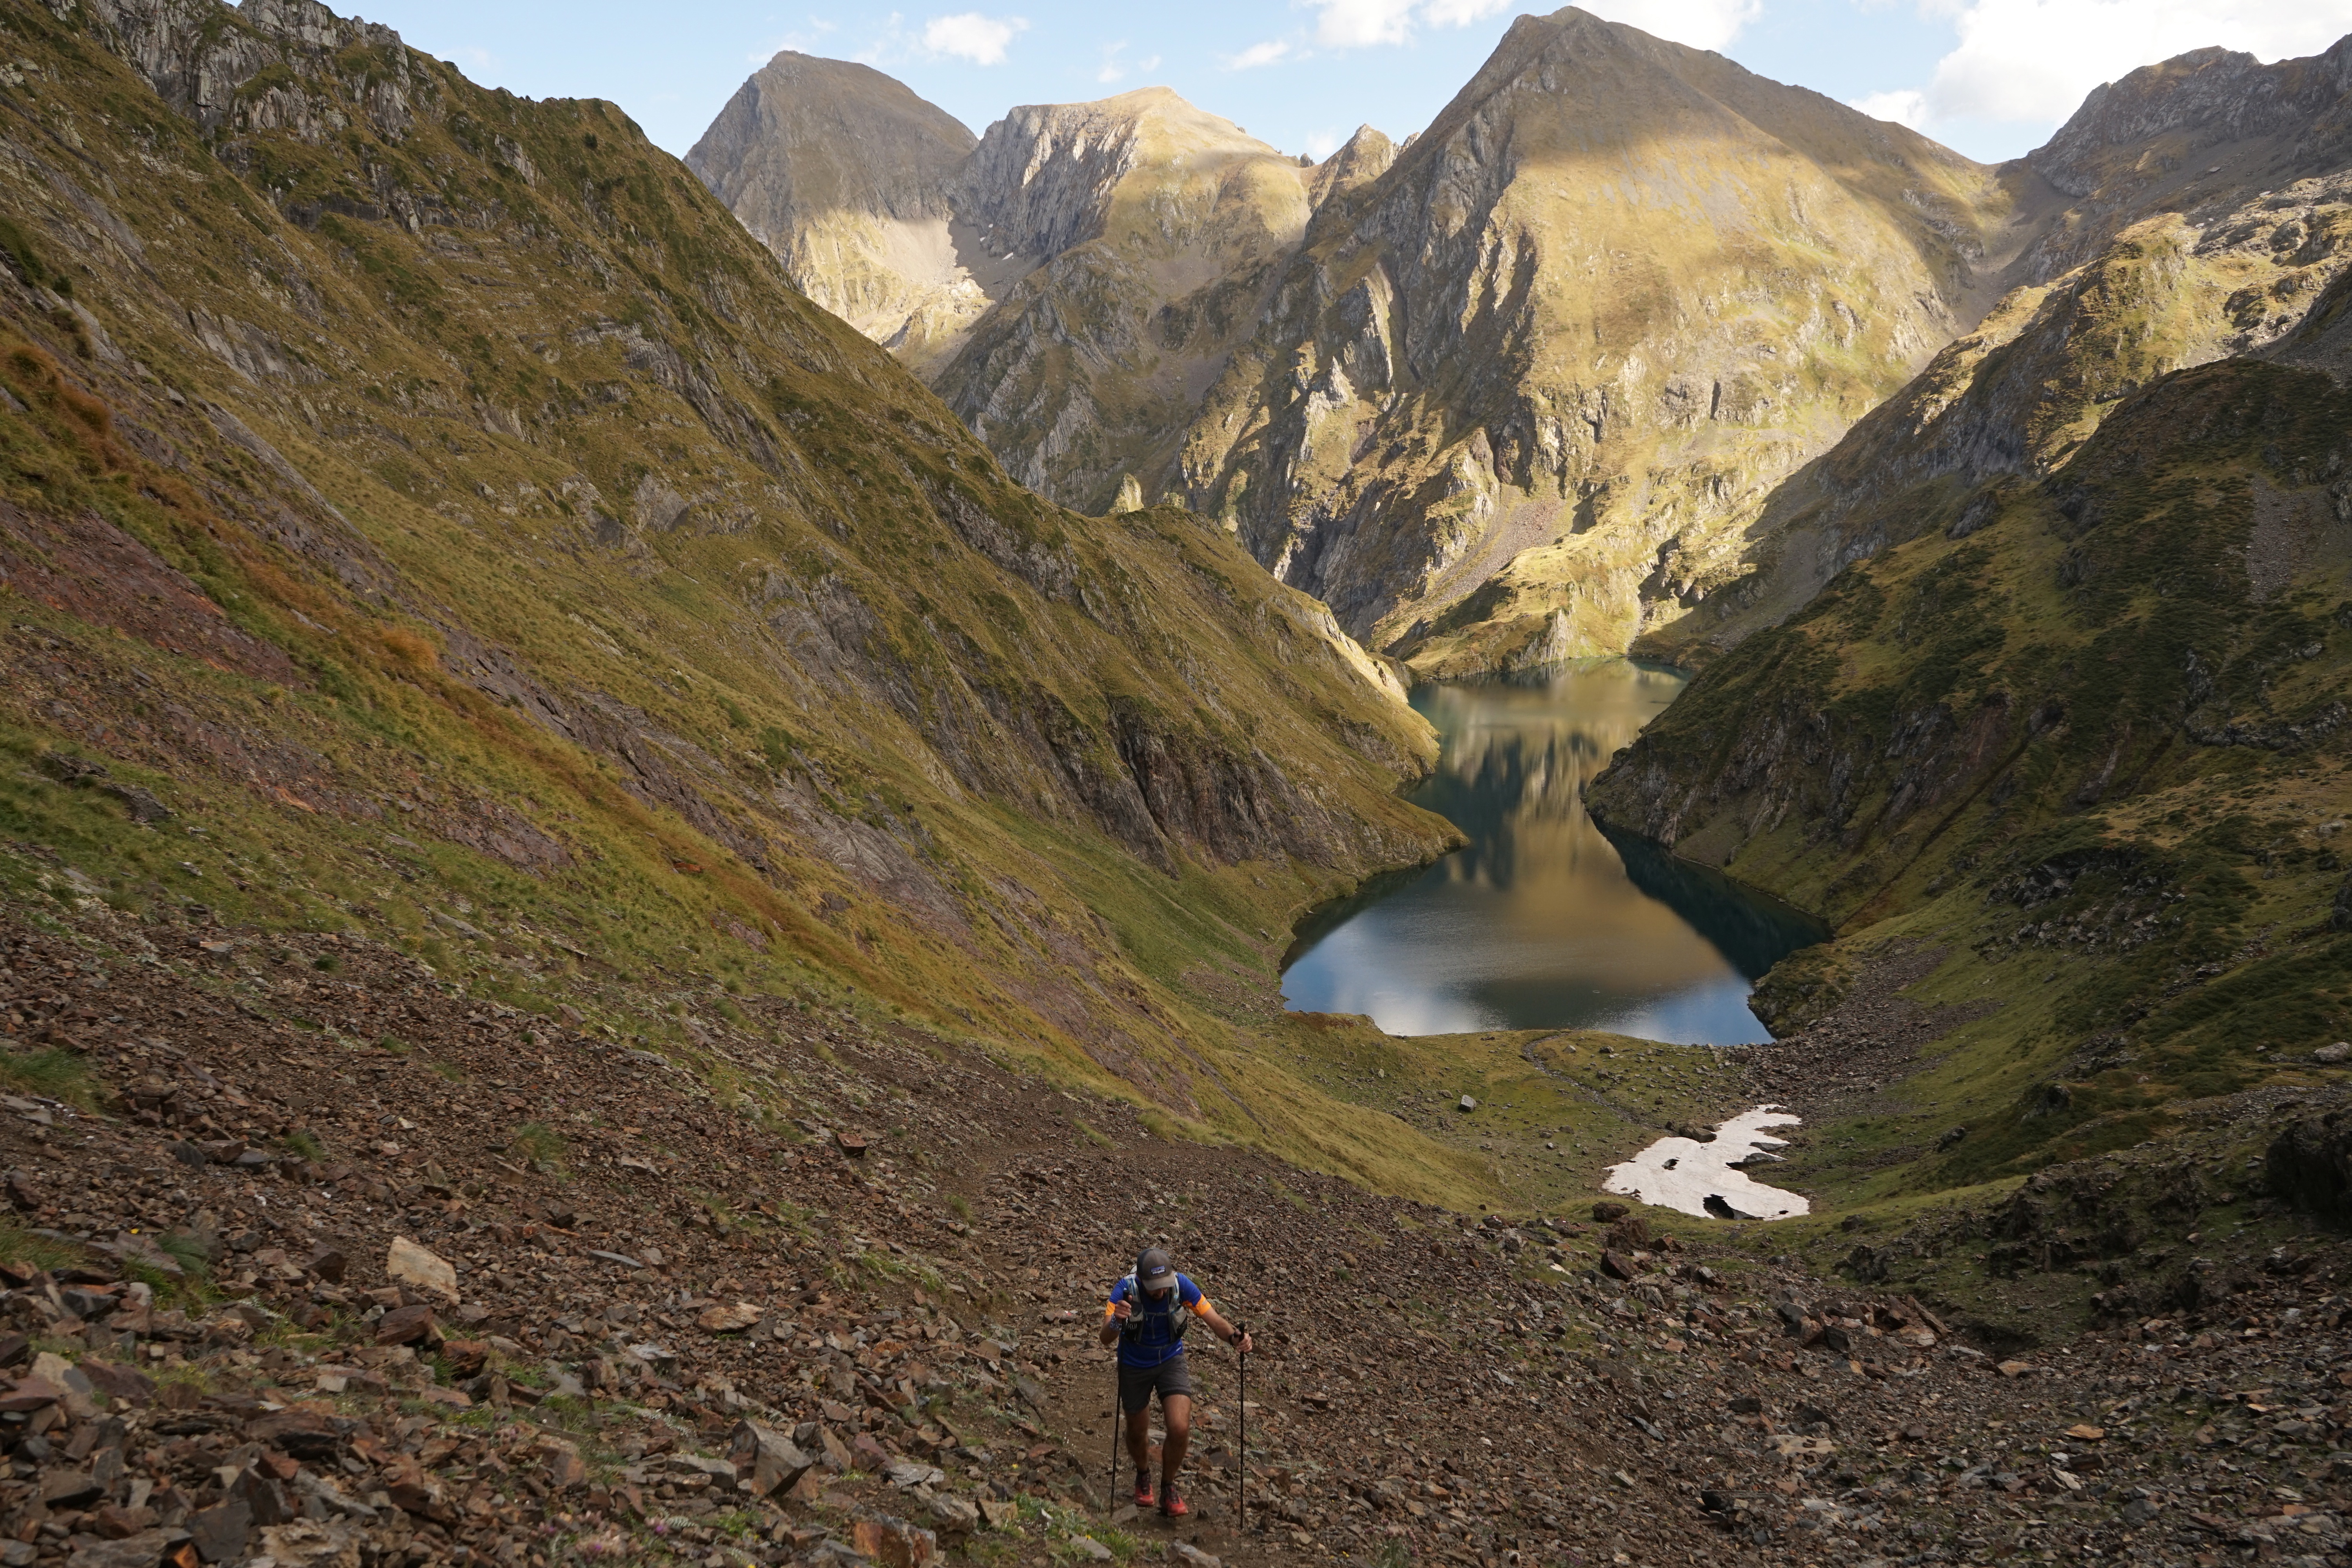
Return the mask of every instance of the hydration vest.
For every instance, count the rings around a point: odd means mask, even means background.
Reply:
[[[1120,1281],[1128,1289],[1127,1299],[1131,1308],[1130,1315],[1121,1328],[1122,1338],[1139,1338],[1146,1309],[1144,1303],[1150,1299],[1140,1289],[1137,1275],[1131,1271]],[[1171,1339],[1180,1344],[1196,1313],[1182,1300],[1181,1284],[1172,1285],[1167,1294],[1170,1299],[1169,1313]],[[1156,1308],[1150,1310],[1155,1318],[1160,1315]]]

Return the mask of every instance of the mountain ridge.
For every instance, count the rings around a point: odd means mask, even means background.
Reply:
[[[1414,1141],[1307,1110],[1317,1092],[1250,1090],[1259,1033],[1201,1004],[1192,973],[1261,984],[1295,910],[1448,843],[1445,826],[1393,798],[1433,744],[1387,673],[1313,604],[1171,512],[1084,520],[1021,490],[940,403],[877,346],[784,285],[773,257],[610,104],[515,100],[319,5],[171,1],[56,18],[19,4],[5,17],[42,71],[0,91],[5,174],[0,554],[13,657],[0,691],[0,807],[19,839],[71,858],[69,884],[35,858],[0,865],[12,900],[93,896],[162,922],[307,922],[365,932],[515,1006],[551,1013],[572,966],[638,983],[635,1033],[694,1049],[662,1023],[662,989],[740,988],[937,1025],[1207,1122],[1382,1163]],[[125,60],[183,98],[174,111]]]
[[[924,360],[924,374],[1024,481],[1086,509],[1172,495],[1240,534],[1261,563],[1330,603],[1351,631],[1421,660],[1423,672],[1624,647],[1645,616],[1644,595],[1675,574],[1660,550],[1685,561],[1680,581],[1707,580],[1725,532],[1636,520],[1606,531],[1611,551],[1569,567],[1570,589],[1556,567],[1511,598],[1545,600],[1544,614],[1497,608],[1502,624],[1463,637],[1433,625],[1527,549],[1584,532],[1645,457],[1661,420],[1647,416],[1647,373],[1612,393],[1606,376],[1566,374],[1567,390],[1517,383],[1565,330],[1541,302],[1570,285],[1553,279],[1515,326],[1499,320],[1456,343],[1437,324],[1471,311],[1475,279],[1502,254],[1550,278],[1570,265],[1528,239],[1557,198],[1522,193],[1499,207],[1518,133],[1507,121],[1527,113],[1524,135],[1571,183],[1578,139],[1620,134],[1608,128],[1625,113],[1648,125],[1698,116],[1670,164],[1725,136],[1746,139],[1768,169],[1800,124],[1835,123],[1895,153],[1851,157],[1799,179],[1848,247],[1910,277],[1909,292],[1889,289],[1884,321],[1869,293],[1872,269],[1857,266],[1840,286],[1863,302],[1840,331],[1895,368],[1823,368],[1831,410],[1892,392],[1915,362],[1949,335],[1969,286],[1956,276],[1992,237],[1970,216],[1980,202],[2006,206],[1978,169],[1931,143],[1801,90],[1748,83],[1747,73],[1712,58],[1571,11],[1516,22],[1495,55],[1426,132],[1402,153],[1369,127],[1301,179],[1294,197],[1286,163],[1262,149],[1263,183],[1285,188],[1230,214],[1209,247],[1231,263],[1176,279],[1137,277],[1137,257],[1153,247],[1138,233],[1065,260],[1046,244],[1025,277],[979,317],[982,339]],[[1525,471],[1544,442],[1544,465],[1556,471],[1590,401],[1616,397],[1599,428],[1632,433],[1566,496]],[[1772,453],[1792,439],[1800,458],[1824,445],[1857,408],[1746,437],[1743,491],[1799,460]],[[1184,204],[1182,159],[1164,152],[1120,168],[1138,202]],[[1429,192],[1381,204],[1374,192],[1444,175],[1470,202],[1480,231],[1440,243],[1454,210]],[[1678,262],[1662,259],[1716,244],[1714,218],[1698,212],[1634,268],[1671,276]],[[1328,282],[1340,295],[1378,256],[1388,303],[1368,295],[1345,305],[1349,320],[1323,323],[1311,305]],[[1339,342],[1391,315],[1410,322],[1401,342],[1357,350],[1342,370],[1348,396],[1328,379]],[[1901,202],[1869,169],[1871,156],[1907,158],[1923,173]],[[1487,366],[1492,395],[1452,386],[1431,355]],[[976,210],[998,188],[1012,188],[1013,163],[968,178],[960,201]],[[1713,309],[1670,284],[1650,312],[1657,322]],[[1646,86],[1620,87],[1603,110],[1560,107],[1631,69]],[[1727,400],[1752,427],[1771,400],[1735,375]],[[1670,484],[1675,497],[1654,510],[1692,509],[1676,486],[1696,485],[1703,498],[1721,480],[1710,470]],[[1646,363],[1667,355],[1633,324],[1622,354]],[[1696,430],[1705,436],[1727,396],[1710,384]],[[1035,124],[1045,110],[1013,110],[990,135]],[[1424,454],[1386,471],[1378,454],[1403,447]],[[1662,418],[1691,430],[1688,392]],[[1530,307],[1506,286],[1495,299],[1507,315]],[[1581,594],[1594,602],[1570,618],[1549,613]],[[1741,232],[1762,239],[1772,225],[1739,220]],[[1076,121],[1098,111],[1062,105],[1053,112]],[[1916,258],[1907,264],[1873,248],[1885,243]],[[1052,237],[1074,240],[1087,224],[1075,221]],[[1727,91],[1747,114],[1716,106]],[[1292,386],[1292,362],[1313,360]]]

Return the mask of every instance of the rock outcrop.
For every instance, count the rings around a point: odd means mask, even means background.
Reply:
[[[1269,279],[1302,237],[1312,198],[1385,168],[1385,140],[1369,130],[1318,171],[1300,164],[1163,88],[1147,88],[1097,102],[1021,107],[957,147],[946,115],[865,68],[785,54],[751,79],[689,155],[689,165],[782,260],[795,284],[887,346],[929,381],[1024,484],[1088,512],[1163,497],[1176,447],[1234,345],[1256,320]],[[927,129],[919,149],[903,126],[917,121]]]
[[[1109,508],[1129,479],[1141,498],[1171,497],[1217,519],[1279,576],[1328,600],[1352,633],[1417,654],[1425,669],[1512,664],[1615,647],[1699,600],[1724,574],[1770,484],[1829,444],[1981,309],[1979,282],[2019,195],[1991,173],[1901,129],[1576,10],[1522,21],[1437,123],[1402,150],[1368,126],[1320,165],[1307,168],[1159,89],[1090,104],[1018,109],[991,130],[958,175],[953,204],[1003,268],[1023,268],[946,356],[927,328],[879,332],[916,363],[1018,479],[1085,510]],[[698,169],[757,227],[748,184],[698,150]],[[1471,598],[1531,549],[1508,583]]]
[[[1178,446],[1202,396],[1258,315],[1268,288],[1307,229],[1309,170],[1163,89],[1146,89],[1097,103],[1019,109],[990,129],[967,166],[961,189],[964,212],[1008,249],[1041,258],[973,328],[966,344],[931,376],[934,387],[1019,479],[1082,510],[1107,510],[1130,477],[1146,500],[1162,499]]]
[[[1963,538],[1993,514],[2000,488],[2052,474],[2132,395],[2173,371],[2252,353],[2317,363],[2334,340],[2307,331],[2329,320],[2351,251],[2352,175],[2345,173],[2340,129],[2352,116],[2352,39],[2319,57],[2262,68],[2246,57],[2210,49],[2145,69],[2095,93],[2073,121],[2023,165],[2092,194],[2049,217],[2010,270],[2020,284],[1893,398],[1864,416],[1834,448],[1780,485],[1765,505],[1734,581],[1696,611],[1649,639],[1654,650],[1698,662],[1803,606],[1840,570],[1906,539],[1943,530]]]
[[[1573,10],[1517,20],[1486,66],[1382,176],[1328,200],[1250,342],[1210,396],[1184,447],[1181,481],[1191,505],[1221,520],[1276,574],[1324,598],[1357,635],[1407,654],[1427,673],[1494,668],[1618,648],[1701,601],[1726,578],[1771,485],[1826,447],[1970,319],[2019,196],[1992,173],[1904,130],[1633,29]]]

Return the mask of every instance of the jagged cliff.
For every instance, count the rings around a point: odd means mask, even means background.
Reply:
[[[1175,511],[1086,520],[1024,491],[933,396],[879,349],[802,297],[722,206],[608,103],[518,100],[312,4],[160,0],[49,11],[0,0],[13,61],[0,81],[0,816],[44,854],[0,857],[9,898],[100,897],[156,922],[325,924],[407,946],[452,980],[532,1007],[549,974],[577,964],[661,992],[735,989],[918,1016],[1203,1115],[1338,1149],[1309,1090],[1241,1110],[1254,1037],[1199,1007],[1189,973],[1267,975],[1292,910],[1383,865],[1425,858],[1448,832],[1392,793],[1427,764],[1429,731],[1327,613]]]
[[[2252,345],[2291,312],[2259,303],[2310,270],[2310,254],[2250,238],[2344,160],[2343,53],[2271,66],[2214,49],[2153,67],[2096,91],[2046,148],[1991,169],[1814,94],[1572,9],[1518,20],[1476,78],[1402,151],[1368,127],[1319,168],[1299,171],[1164,93],[1014,112],[962,164],[954,202],[999,235],[1000,265],[1020,269],[942,357],[912,332],[900,344],[1018,478],[1087,510],[1168,495],[1216,520],[1277,575],[1327,601],[1351,632],[1436,675],[1630,648],[1699,664],[1802,605],[1843,565],[1936,520],[1949,498],[1991,474],[2048,466],[2088,433],[2101,409],[2150,375]],[[2103,327],[2143,308],[2114,364],[2092,363]],[[2009,345],[2044,314],[2084,330],[2041,334],[2055,359]]]
[[[783,259],[793,280],[822,303],[874,295],[886,306],[842,312],[923,374],[1019,480],[1064,503],[1096,512],[1161,497],[1177,444],[1233,347],[1255,321],[1270,278],[1303,236],[1311,199],[1384,168],[1385,140],[1370,132],[1320,169],[1308,169],[1162,88],[1143,89],[1097,102],[1019,107],[950,157],[945,137],[924,144],[920,245],[894,206],[871,197],[814,203],[799,195],[811,165],[843,190],[885,183],[902,161],[897,124],[919,100],[864,89],[870,71],[782,55],[745,87],[689,156],[689,166]],[[896,223],[891,245],[843,246],[838,235]]]
[[[1773,481],[1823,448],[1983,308],[1979,279],[1996,261],[2020,195],[2047,194],[2030,174],[2008,182],[1907,132],[1571,9],[1518,22],[1476,80],[1403,153],[1368,126],[1320,166],[1305,170],[1162,91],[1013,113],[991,130],[959,176],[957,205],[1034,265],[986,310],[951,359],[929,363],[933,384],[1019,478],[1075,506],[1170,494],[1222,521],[1276,574],[1327,599],[1353,632],[1417,652],[1424,668],[1471,668],[1616,647],[1697,600],[1733,569],[1738,535]],[[1516,573],[1484,595],[1465,599],[1529,549]]]
[[[1308,170],[1164,89],[1147,89],[1096,103],[1019,109],[990,129],[964,169],[963,210],[1010,248],[1042,258],[973,328],[968,342],[932,375],[933,386],[1022,482],[1084,510],[1108,510],[1131,481],[1129,503],[1160,499],[1181,432],[1258,310],[1272,279],[1306,228]]]

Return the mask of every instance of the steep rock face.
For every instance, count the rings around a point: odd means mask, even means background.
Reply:
[[[2091,170],[2093,195],[2043,220],[2042,233],[2011,270],[2028,279],[1906,387],[1770,496],[1742,562],[1745,574],[1650,644],[1660,652],[1697,660],[1793,612],[1847,564],[1928,530],[1973,531],[1996,503],[1992,489],[2045,476],[2063,465],[2123,399],[2173,371],[2306,339],[2352,259],[2352,187],[2338,132],[2352,106],[2347,89],[2350,40],[2320,57],[2261,68],[2245,57],[2201,50],[2101,89],[2049,146],[2025,160],[2078,185]]]
[[[836,63],[782,55],[745,87],[688,158],[699,177],[782,258],[795,282],[927,378],[1023,482],[1062,502],[1094,511],[1162,495],[1175,445],[1234,345],[1255,320],[1271,272],[1303,236],[1313,182],[1323,191],[1372,177],[1387,165],[1386,140],[1369,129],[1319,169],[1307,169],[1160,87],[1094,102],[1017,107],[958,153],[943,133],[921,142],[919,180],[902,179],[909,123],[954,122],[892,81]],[[818,204],[798,195],[814,178],[840,199]],[[905,187],[921,199],[883,195]]]
[[[932,375],[934,387],[1022,482],[1084,510],[1108,510],[1131,476],[1147,498],[1160,494],[1176,447],[1203,393],[1256,317],[1269,283],[1307,227],[1308,170],[1163,89],[1147,89],[1097,103],[1020,109],[991,128],[965,170],[961,200],[971,219],[1008,248],[1044,257],[973,329],[966,344]]]
[[[1222,520],[1276,574],[1328,600],[1357,636],[1396,646],[1427,671],[1485,668],[1622,647],[1698,600],[1736,565],[1739,543],[1774,482],[1824,448],[1971,319],[2016,194],[1990,172],[1901,129],[1632,29],[1570,10],[1517,21],[1492,60],[1382,177],[1333,196],[1185,442],[1180,477],[1190,504]]]
[[[986,293],[962,263],[952,230],[950,183],[976,142],[964,126],[894,79],[862,65],[783,51],[746,81],[688,155],[687,164],[780,260],[794,286],[870,337],[886,341],[907,331],[913,322],[924,335],[949,336],[987,307]]]
[[[2249,55],[2215,48],[2200,49],[2137,70],[2095,89],[2050,142],[2025,160],[2057,188],[2076,198],[2126,199],[2141,187],[2188,173],[2200,157],[2209,165],[2246,154],[2249,143],[2266,143],[2294,164],[2321,165],[2340,161],[2348,126],[2342,106],[2352,87],[2352,38],[2318,56],[2263,65]]]
[[[417,948],[468,944],[435,961],[526,998],[537,964],[593,962],[648,983],[879,998],[1128,1080],[1191,1115],[1230,1101],[1192,1045],[1243,1043],[1179,984],[1186,964],[1227,961],[1309,899],[1444,844],[1444,826],[1393,798],[1433,749],[1391,680],[1310,599],[1266,581],[1240,550],[1166,510],[1088,521],[1026,493],[901,365],[787,286],[774,258],[610,104],[516,100],[319,7],[165,0],[68,15],[1,0],[13,62],[0,90],[0,441],[13,455],[0,494],[0,748],[28,763],[0,777],[10,821],[72,817],[78,876],[192,918],[348,921]],[[182,814],[204,856],[165,884],[141,868],[156,809]],[[1188,887],[1179,931],[1165,913],[1173,876]]]
[[[1311,205],[1318,208],[1335,195],[1342,195],[1380,177],[1394,163],[1398,150],[1389,137],[1370,125],[1362,125],[1338,151],[1313,170],[1308,189]]]

